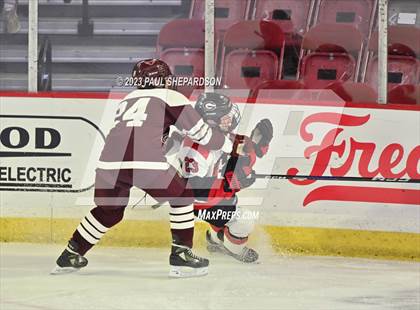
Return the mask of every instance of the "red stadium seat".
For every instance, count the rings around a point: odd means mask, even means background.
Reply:
[[[277,79],[281,70],[280,64],[282,59],[285,43],[284,35],[281,29],[276,23],[268,21],[244,21],[234,25],[226,32],[223,49],[222,60],[222,72],[223,83],[225,87],[246,89],[253,89],[263,81]]]
[[[337,82],[328,86],[327,88],[332,90],[346,102],[357,103],[377,103],[377,92],[373,88],[368,85],[363,83],[345,82]]]
[[[405,26],[397,25],[388,27],[388,46],[393,47],[398,45],[403,46],[409,49],[413,55],[417,55],[417,57],[420,57],[420,28],[415,26]],[[369,50],[375,53],[378,49],[378,31],[373,31],[369,44]],[[401,54],[399,50],[394,51],[391,49],[389,54]]]
[[[308,88],[317,89],[321,89],[336,81],[346,81],[350,80],[354,77],[355,73],[356,62],[350,54],[344,53],[336,53],[332,54],[328,52],[315,52],[305,57],[302,63],[302,67],[301,72],[304,83]]]
[[[174,76],[181,77],[205,77],[204,66],[204,50],[200,49],[167,49],[161,54],[160,59],[168,64]],[[188,98],[197,87],[191,86],[180,86],[176,89]]]
[[[292,78],[296,76],[300,55],[300,48],[302,40],[302,36],[306,33],[311,22],[316,0],[255,0],[255,7],[252,16],[254,20],[272,20],[279,24],[285,34],[286,40],[286,48],[284,58],[284,68],[282,74],[288,78]]]
[[[158,55],[164,50],[168,48],[193,48],[204,49],[205,41],[205,35],[204,20],[177,19],[169,22],[163,26],[159,34],[157,41],[157,49]]]
[[[418,85],[400,85],[391,90],[388,95],[388,101],[389,103],[398,104],[420,104],[420,84]]]
[[[302,45],[302,49],[312,51],[302,59],[301,58],[299,77],[304,83],[306,88],[319,89],[327,87],[328,85],[339,81],[343,82],[357,79],[357,73],[360,62],[360,52],[362,48],[362,36],[358,30],[351,25],[323,24],[319,24],[308,31],[303,40]]]
[[[181,19],[179,20],[174,20],[165,25],[160,32],[157,43],[157,50],[159,57],[169,65],[173,74],[180,77],[204,77],[204,22],[201,20],[193,20]],[[184,87],[179,87],[178,90],[188,97],[193,92],[193,87],[186,86]]]
[[[332,24],[334,23],[350,25],[354,26],[362,33],[365,38],[367,38],[372,26],[373,15],[376,7],[376,0],[320,0],[317,17],[317,23],[328,23]]]
[[[253,15],[253,19],[260,20],[273,20],[279,23],[285,33],[290,33],[299,34],[301,37],[307,31],[313,7],[313,0],[256,0],[255,9]]]
[[[240,51],[233,51],[226,56],[225,60],[227,65],[224,69],[223,81],[224,85],[231,88],[244,89],[251,89],[262,81],[276,78],[278,74],[278,58],[276,54],[270,51],[252,51],[248,52]]]
[[[415,27],[405,26],[391,26],[388,30],[388,47],[389,52],[388,57],[388,87],[390,91],[398,85],[414,85],[420,83],[420,61],[415,58],[420,56],[420,29]],[[368,59],[368,64],[366,72],[364,76],[364,80],[373,87],[377,88],[378,78],[378,60],[377,56],[378,42],[378,33],[377,31],[372,34],[369,46],[370,53]]]
[[[394,55],[388,55],[388,89],[391,90],[399,85],[414,84],[418,83],[419,78],[420,66],[420,62],[414,57]],[[378,58],[373,58],[369,63],[366,75],[366,82],[373,87],[377,87],[378,83]]]
[[[227,0],[215,0],[215,59],[216,67],[219,68],[220,64],[219,59],[220,51],[226,30],[236,23],[242,21],[247,20],[249,15],[251,0],[241,0],[237,1]],[[195,19],[204,20],[205,14],[205,0],[192,0],[190,15],[190,18]]]
[[[160,58],[167,63],[170,67],[173,74],[177,76],[193,76],[204,77],[204,50],[200,49],[167,49],[162,53]]]

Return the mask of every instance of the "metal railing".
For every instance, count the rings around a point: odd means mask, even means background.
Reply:
[[[89,11],[89,1],[87,0],[83,0],[82,5],[82,19],[78,24],[78,34],[84,36],[89,36],[93,35],[94,25],[92,21],[90,20]]]

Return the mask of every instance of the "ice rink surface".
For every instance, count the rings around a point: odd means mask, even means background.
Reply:
[[[323,309],[346,310],[369,309],[384,310],[389,309],[420,310],[420,264],[416,263],[342,258],[318,257],[300,257],[282,256],[271,253],[261,253],[260,263],[251,265],[239,263],[230,258],[214,254],[210,256],[204,250],[197,253],[211,258],[210,272],[207,277],[188,279],[169,279],[167,275],[168,271],[168,249],[106,248],[96,248],[88,255],[89,265],[78,273],[68,275],[54,276],[48,275],[63,247],[51,245],[9,244],[1,243],[0,248],[1,277],[0,288],[0,310],[15,309],[157,309],[227,309],[231,310],[258,309]]]

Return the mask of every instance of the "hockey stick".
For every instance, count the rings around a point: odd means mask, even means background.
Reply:
[[[299,175],[275,174],[255,174],[256,179],[283,179],[287,180],[294,179],[303,179],[319,181],[350,181],[361,182],[359,181],[366,182],[378,182],[399,183],[409,183],[420,184],[420,179],[393,178],[375,177],[370,178],[368,177],[356,177],[334,176],[321,176]]]
[[[373,182],[401,183],[420,184],[420,179],[415,179],[393,178],[375,177],[371,178],[365,177],[358,177],[322,176],[299,175],[267,174],[254,174],[255,178],[260,179],[280,179],[284,180],[297,179],[303,179],[312,180],[319,181],[317,180],[324,181],[338,181]],[[164,203],[158,203],[150,207],[154,210],[160,208]]]
[[[338,181],[369,182],[378,182],[397,183],[401,183],[420,184],[420,179],[391,178],[377,177],[370,178],[368,177],[362,177],[328,176],[322,176],[300,175],[274,174],[254,174],[255,178],[260,179],[280,179],[284,180],[297,179],[302,179],[320,181]],[[160,208],[164,203],[158,203],[150,207],[154,210]]]

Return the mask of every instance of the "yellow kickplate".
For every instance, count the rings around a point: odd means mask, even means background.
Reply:
[[[80,221],[77,219],[55,219],[51,220],[47,218],[0,218],[0,242],[21,242],[44,243],[66,243],[74,232]],[[103,237],[98,245],[117,246],[128,246],[155,247],[170,246],[171,240],[169,222],[163,221],[124,220],[113,228]],[[201,246],[204,244],[203,235],[208,226],[204,223],[196,223],[194,239],[197,246]]]
[[[318,228],[263,226],[252,236],[251,244],[257,247],[262,233],[266,234],[270,238],[266,238],[276,252],[287,255],[307,255],[340,256],[420,261],[420,234],[406,233]],[[60,243],[65,244],[72,234],[79,223],[79,219],[57,219],[51,220],[47,218],[0,218],[0,242]],[[109,231],[97,245],[114,246],[155,247],[169,247],[171,241],[169,223],[165,221],[154,221],[124,220]],[[201,247],[205,245],[204,234],[208,224],[200,222],[196,224],[194,239],[195,247]]]
[[[302,255],[343,256],[372,258],[404,260],[420,261],[420,234],[391,232],[354,230],[344,229],[311,228],[303,227],[287,227],[265,226],[265,230],[271,238],[272,245],[275,250],[281,253]]]

